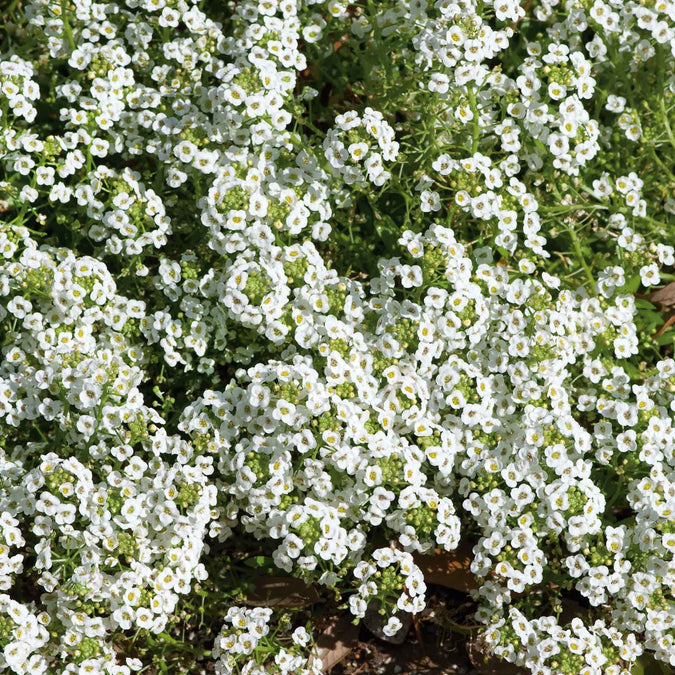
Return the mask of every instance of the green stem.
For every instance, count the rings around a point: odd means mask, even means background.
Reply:
[[[675,176],[670,170],[662,161],[657,155],[655,147],[652,145],[650,148],[650,153],[654,159],[661,168],[668,176],[671,181],[675,181]]]
[[[641,218],[667,230],[672,226],[669,224],[656,219],[649,216],[641,216]]]
[[[13,0],[7,9],[5,10],[4,15],[10,17],[12,17],[11,16],[18,5],[20,0]]]
[[[581,211],[588,211],[607,210],[610,208],[604,205],[588,204],[575,204],[571,205],[565,205],[550,207],[539,207],[539,213],[563,214],[568,212]]]
[[[675,148],[675,137],[669,123],[667,111],[665,106],[665,102],[662,97],[660,100],[660,107],[666,132],[671,145]]]
[[[595,279],[583,253],[581,248],[581,244],[576,232],[572,225],[567,228],[572,240],[576,256],[584,271],[590,286],[589,289],[592,293],[595,285]]]
[[[377,20],[378,13],[372,0],[368,0],[367,3],[369,17],[372,22],[373,30],[375,37],[375,46],[380,64],[384,69],[389,81],[391,79],[392,69],[392,54],[385,52],[384,41],[382,37],[381,30]]]
[[[448,624],[454,632],[466,634],[471,634],[475,632],[481,626],[463,626],[447,618],[443,621]]]
[[[67,0],[61,0],[61,12],[64,29],[64,39],[69,45],[72,51],[76,49],[76,45],[73,36],[71,28],[68,17],[68,10],[66,4]]]
[[[471,86],[468,90],[468,95],[469,105],[473,115],[472,144],[472,154],[475,154],[478,150],[480,130],[479,121],[479,114],[477,105],[475,91]]]

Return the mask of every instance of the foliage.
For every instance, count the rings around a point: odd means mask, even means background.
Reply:
[[[675,666],[675,329],[652,289],[675,280],[675,6],[671,0],[354,0],[14,0],[4,5],[0,39],[0,670],[16,673],[197,673],[319,673],[312,627],[318,617],[303,607],[251,607],[256,577],[284,573],[320,589],[321,598],[358,621],[374,608],[384,615],[384,635],[401,631],[401,616],[424,610],[426,583],[414,555],[471,545],[476,616],[486,651],[537,673],[628,673]]]

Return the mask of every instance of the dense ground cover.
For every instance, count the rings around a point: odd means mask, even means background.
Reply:
[[[0,670],[16,673],[319,673],[313,644],[327,614],[339,612],[357,621],[379,609],[383,636],[394,637],[425,610],[427,588],[419,554],[471,550],[473,618],[484,651],[536,673],[640,673],[646,658],[675,667],[675,333],[669,322],[675,257],[675,6],[672,0],[357,0],[15,0],[3,3],[0,43]],[[317,609],[282,607],[251,598],[256,581],[270,574],[296,578],[315,590]]]

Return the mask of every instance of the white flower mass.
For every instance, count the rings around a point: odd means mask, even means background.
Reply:
[[[22,22],[5,22],[0,69],[0,672],[33,675],[148,672],[141,640],[177,640],[189,607],[210,603],[220,611],[219,631],[203,649],[219,674],[322,673],[310,624],[291,626],[268,607],[251,607],[216,573],[220,551],[269,556],[277,573],[313,584],[357,621],[375,601],[384,610],[384,635],[395,635],[402,625],[397,613],[423,614],[427,587],[416,557],[471,545],[475,614],[485,651],[538,674],[628,675],[642,653],[675,668],[675,366],[672,336],[649,293],[675,279],[675,3],[671,0],[222,0],[22,0]],[[562,608],[571,599],[579,609],[571,618]]]

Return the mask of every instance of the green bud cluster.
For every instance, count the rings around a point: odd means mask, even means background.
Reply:
[[[270,199],[267,208],[267,217],[273,221],[276,225],[277,222],[283,224],[291,211],[291,207],[288,203],[274,199]],[[301,277],[297,280],[301,279]]]
[[[249,275],[246,284],[244,291],[252,304],[258,306],[261,304],[265,296],[271,289],[269,278],[261,272],[254,272]]]
[[[128,427],[131,435],[129,442],[132,446],[136,443],[148,440],[149,437],[147,419],[140,415],[136,419],[129,422]]]
[[[381,377],[383,372],[392,365],[398,364],[398,360],[394,358],[384,356],[381,352],[377,351],[373,351],[373,371],[376,376]]]
[[[204,454],[210,452],[210,445],[213,439],[210,435],[197,432],[193,432],[191,436],[191,442],[196,454]]]
[[[70,594],[75,596],[79,598],[85,598],[90,591],[90,589],[84,584],[80,583],[76,581],[70,581],[64,586],[64,590],[65,590]]]
[[[403,481],[402,477],[403,471],[403,462],[397,454],[395,454],[388,457],[378,458],[377,463],[382,472],[382,483],[386,485],[395,485],[399,484]]]
[[[308,261],[304,258],[299,258],[299,259],[284,262],[284,272],[290,285],[300,285],[303,281],[304,276],[309,266]],[[283,219],[277,216],[275,219]],[[268,213],[270,208],[268,205]],[[285,219],[286,216],[282,217]]]
[[[88,67],[94,74],[100,77],[103,77],[112,69],[113,65],[102,53],[95,53]]]
[[[182,140],[189,141],[198,147],[203,146],[208,139],[207,133],[202,126],[194,126],[192,127],[188,127],[182,130],[179,136]]]
[[[370,434],[374,434],[382,430],[382,428],[378,421],[376,416],[371,415],[370,419],[364,424],[365,430]]]
[[[410,398],[407,395],[400,391],[396,391],[396,396],[400,406],[401,410],[406,410],[410,408],[417,403],[416,397]]]
[[[425,246],[425,249],[423,257],[424,265],[422,266],[423,270],[423,274],[425,281],[430,282],[437,277],[443,277],[447,266],[447,258],[443,251],[433,246]]]
[[[340,398],[345,399],[353,398],[356,396],[357,392],[356,388],[353,383],[349,382],[345,382],[334,387],[334,391]]]
[[[566,513],[570,516],[580,515],[584,512],[584,508],[588,500],[587,496],[578,488],[575,486],[571,486],[567,492],[569,503],[569,507]]]
[[[530,357],[527,361],[528,365],[534,365],[546,360],[552,359],[556,357],[556,351],[554,347],[550,345],[535,344],[534,346],[530,348]]]
[[[59,467],[58,467],[51,472],[45,474],[45,485],[51,494],[58,494],[59,498],[61,501],[69,499],[59,492],[60,487],[67,483],[74,483],[75,478],[71,473]]]
[[[269,31],[257,42],[262,48],[266,47],[270,42],[279,40],[279,35],[277,31]]]
[[[196,264],[197,262],[196,258],[188,260],[182,260],[180,264],[181,268],[181,275],[183,279],[187,279],[196,280],[201,277],[201,272],[199,266]]]
[[[647,604],[647,608],[655,611],[668,610],[671,608],[671,603],[664,593],[663,588],[658,588],[649,596],[649,600]]]
[[[675,519],[670,521],[664,522],[662,521],[655,524],[654,529],[663,534],[671,534],[675,532]]]
[[[118,545],[116,551],[119,556],[126,556],[128,559],[134,556],[138,549],[137,543],[132,534],[126,531],[122,531],[117,534],[118,540]]]
[[[302,399],[303,394],[303,390],[300,385],[298,385],[292,382],[283,382],[273,386],[274,393],[281,399],[295,405],[299,404]]]
[[[102,643],[98,639],[87,637],[83,637],[78,645],[74,647],[70,653],[71,653],[74,663],[79,664],[88,659],[92,659],[98,657],[103,653]]]
[[[287,494],[283,494],[280,498],[279,508],[282,510],[286,510],[299,501],[297,495]]]
[[[329,287],[326,291],[327,296],[331,313],[337,315],[343,310],[346,297],[347,295],[345,283],[341,283],[336,286]]]
[[[88,600],[83,600],[78,598],[71,602],[74,610],[85,613],[90,616],[104,616],[109,610],[108,602]]]
[[[455,389],[462,393],[468,403],[480,403],[480,397],[476,389],[475,381],[467,377],[465,373],[461,373],[460,380],[455,386]]]
[[[131,317],[127,317],[124,324],[121,329],[120,332],[126,337],[128,341],[132,342],[133,341],[141,336],[140,323],[138,319]]]
[[[544,66],[543,71],[547,76],[550,83],[555,83],[567,86],[572,85],[574,73],[570,67],[565,64],[556,64],[549,66]]]
[[[577,675],[586,664],[583,654],[575,654],[565,647],[561,645],[561,651],[547,660],[546,664],[550,667],[552,672],[561,673],[561,675]]]
[[[0,648],[3,648],[13,640],[13,635],[16,625],[10,617],[6,615],[0,615]]]
[[[518,103],[521,99],[518,91],[509,91],[500,96],[500,101],[505,107],[509,105],[514,103]]]
[[[471,299],[461,311],[457,313],[458,318],[462,321],[463,325],[468,327],[473,323],[477,316],[475,308],[475,301]]]
[[[649,564],[653,554],[651,551],[642,551],[637,544],[633,544],[627,549],[626,558],[631,561],[632,569],[636,571],[644,570],[648,569]]]
[[[464,190],[473,196],[477,196],[484,191],[484,186],[480,178],[480,174],[463,171],[459,171],[452,174],[445,179],[449,188],[455,192]],[[460,102],[464,105],[468,105],[468,101],[464,99]]]
[[[320,434],[326,431],[339,431],[341,427],[341,423],[339,419],[329,412],[324,412],[321,416],[312,420],[312,426],[316,427]]]
[[[297,534],[303,541],[306,547],[310,547],[318,541],[322,535],[320,524],[320,520],[313,516],[309,516],[306,521],[296,527]]]
[[[108,492],[107,498],[106,505],[107,510],[113,515],[119,515],[126,499],[123,497],[119,488],[110,488]]]
[[[361,126],[358,126],[349,130],[346,135],[346,144],[352,144],[359,143],[363,142],[369,145],[373,143],[373,138],[369,135],[365,128]]]
[[[256,476],[259,482],[267,480],[270,476],[269,461],[269,456],[252,452],[248,452],[246,460],[246,465]]]
[[[605,565],[609,567],[613,564],[613,555],[602,543],[598,542],[584,550],[589,563],[593,566]]]
[[[262,90],[262,84],[258,75],[252,68],[246,68],[234,78],[233,83],[239,86],[248,93],[256,92]]]
[[[189,484],[185,483],[181,487],[174,501],[184,512],[196,504],[199,500],[201,493],[201,487],[197,484]]]
[[[405,521],[414,527],[418,537],[422,540],[431,538],[438,524],[436,514],[436,510],[425,504],[410,510],[405,513]]]
[[[551,305],[552,300],[549,292],[539,292],[531,295],[526,301],[525,306],[535,312],[545,310]]]
[[[387,332],[393,335],[401,344],[404,349],[414,350],[419,342],[417,334],[419,323],[408,318],[402,318],[393,325],[386,328]]]
[[[481,494],[485,494],[494,489],[503,487],[502,481],[498,473],[490,473],[483,471],[479,471],[470,483],[471,488]]]
[[[227,191],[218,207],[219,211],[223,213],[227,213],[232,210],[248,210],[249,196],[248,192],[239,186],[235,186]]]
[[[350,354],[350,347],[349,343],[345,340],[341,339],[333,339],[329,341],[329,346],[332,351],[336,351],[342,358],[347,359]]]
[[[434,429],[431,435],[418,438],[416,442],[419,448],[424,450],[430,447],[436,446],[439,444],[441,435],[438,430]]]
[[[31,268],[26,270],[24,278],[21,284],[22,295],[27,299],[31,300],[42,297],[49,296],[52,288],[54,287],[54,272],[45,266],[41,266],[35,269]]]
[[[394,565],[377,571],[374,575],[379,591],[385,597],[395,595],[399,595],[404,586],[404,581],[402,576],[401,576]]]

